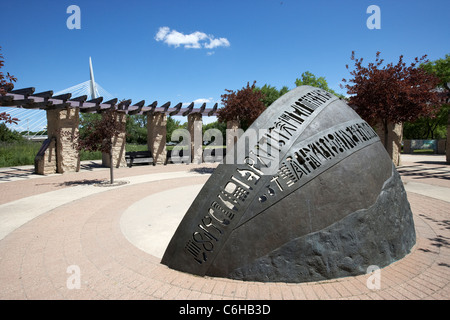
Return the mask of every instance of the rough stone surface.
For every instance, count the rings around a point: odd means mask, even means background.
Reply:
[[[257,259],[250,264],[237,269],[230,273],[229,277],[234,279],[254,281],[281,282],[305,282],[365,274],[369,266],[374,265],[381,268],[407,255],[415,243],[415,235],[412,215],[403,185],[397,172],[394,167],[392,177],[387,180],[375,204],[366,209],[357,210],[339,221],[324,229],[292,240],[266,255]]]
[[[403,123],[388,123],[388,129],[387,146],[385,146],[387,152],[391,158],[393,163],[397,166],[401,166],[401,145],[403,134]],[[381,124],[376,127],[376,131],[382,142],[384,145],[385,137],[385,133]]]
[[[438,139],[437,144],[437,154],[446,154],[446,147],[447,139]]]
[[[447,123],[447,131],[446,148],[446,159],[447,163],[450,163],[450,129],[450,111],[449,113]]]
[[[46,142],[42,143],[45,150],[40,150],[40,152],[36,155],[35,160],[35,174],[45,175],[52,174],[56,173],[57,166],[56,157],[56,140],[54,137],[45,147]]]
[[[56,173],[73,172],[77,172],[80,168],[79,152],[74,145],[74,138],[78,134],[79,116],[79,108],[69,108],[60,110],[59,109],[51,110],[47,110],[48,134],[49,139],[56,138]]]
[[[148,139],[148,148],[152,153],[154,160],[156,164],[165,164],[167,155],[166,148],[166,139],[167,131],[166,127],[167,123],[167,115],[162,113],[158,112],[152,115],[148,115],[147,121]]]
[[[240,122],[237,120],[229,120],[231,121],[227,121],[227,129],[226,144],[227,148],[233,146],[237,141],[243,132],[240,128]]]
[[[199,113],[188,114],[188,129],[190,134],[190,138],[191,158],[192,162],[197,164],[202,162],[203,153],[203,149],[202,147],[203,143],[202,130],[202,115]]]
[[[410,154],[412,153],[411,144],[411,140],[403,140],[403,154]]]

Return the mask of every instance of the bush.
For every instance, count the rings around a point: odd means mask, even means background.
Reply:
[[[5,123],[1,123],[0,126],[0,141],[5,142],[25,141],[27,140],[19,133],[20,132],[10,130],[6,125]]]

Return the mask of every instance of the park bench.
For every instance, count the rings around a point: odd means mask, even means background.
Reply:
[[[203,161],[206,162],[210,163],[213,162],[221,162],[225,156],[226,154],[226,148],[215,148],[213,149],[205,149],[203,155]],[[219,151],[221,151],[222,152],[220,156]],[[217,156],[216,154],[217,151]]]
[[[173,158],[172,157],[172,150],[167,150],[166,160],[165,161],[164,165],[166,165],[169,163],[184,163],[189,164],[191,161],[190,154],[184,155],[184,150],[174,150],[179,153]]]
[[[205,149],[203,152],[203,162],[211,163],[212,162],[221,162],[223,159],[226,153],[226,149],[225,148],[221,148],[222,154],[220,157],[218,152],[219,151],[217,151],[218,155],[216,157],[216,150],[220,149],[216,148],[214,149],[210,149],[205,154]],[[178,153],[178,157],[176,157],[172,158],[172,150],[168,150],[167,153],[165,164],[170,163],[190,163],[191,161],[190,156],[189,154],[185,155],[183,154],[183,150],[176,150]]]
[[[145,163],[154,165],[155,167],[156,163],[155,164],[154,160],[150,151],[134,151],[130,152],[126,152],[125,157],[127,164],[130,168],[135,164],[145,164]]]

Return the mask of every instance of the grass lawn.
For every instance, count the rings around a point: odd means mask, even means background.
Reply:
[[[34,159],[40,148],[42,144],[41,142],[35,142],[27,141],[25,142],[20,142],[10,143],[0,142],[0,167],[5,167],[27,165],[34,165]],[[80,161],[89,160],[101,160],[102,156],[101,152],[92,152],[80,151]],[[147,150],[147,145],[142,145],[126,144],[126,151],[143,151]]]
[[[417,154],[433,154],[435,153],[433,149],[417,149],[412,151],[414,152],[412,153]]]
[[[41,143],[27,141],[25,142],[18,142],[10,143],[0,142],[0,167],[18,166],[23,165],[27,165],[34,164],[34,159],[41,146]]]
[[[34,159],[42,144],[41,142],[36,142],[27,141],[23,142],[18,142],[10,143],[0,142],[0,167],[6,167],[26,165],[34,165]],[[101,160],[102,156],[101,152],[90,152],[80,151],[80,161],[89,160]],[[130,144],[126,144],[126,151],[147,151],[148,149],[147,145]],[[166,150],[172,150],[174,146],[167,146]]]

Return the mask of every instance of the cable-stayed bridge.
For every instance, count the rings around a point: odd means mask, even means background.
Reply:
[[[22,133],[30,140],[44,140],[48,137],[46,136],[47,124],[46,111],[42,109],[19,108],[15,107],[0,107],[0,112],[5,112],[11,115],[12,118],[16,118],[20,120],[17,124],[6,124],[8,128]],[[106,101],[114,98],[111,94],[95,82],[91,56],[89,59],[90,79],[84,82],[63,90],[57,92],[52,95],[58,96],[70,93],[72,97],[77,98],[75,97],[87,96],[87,100],[92,100],[101,97]]]

